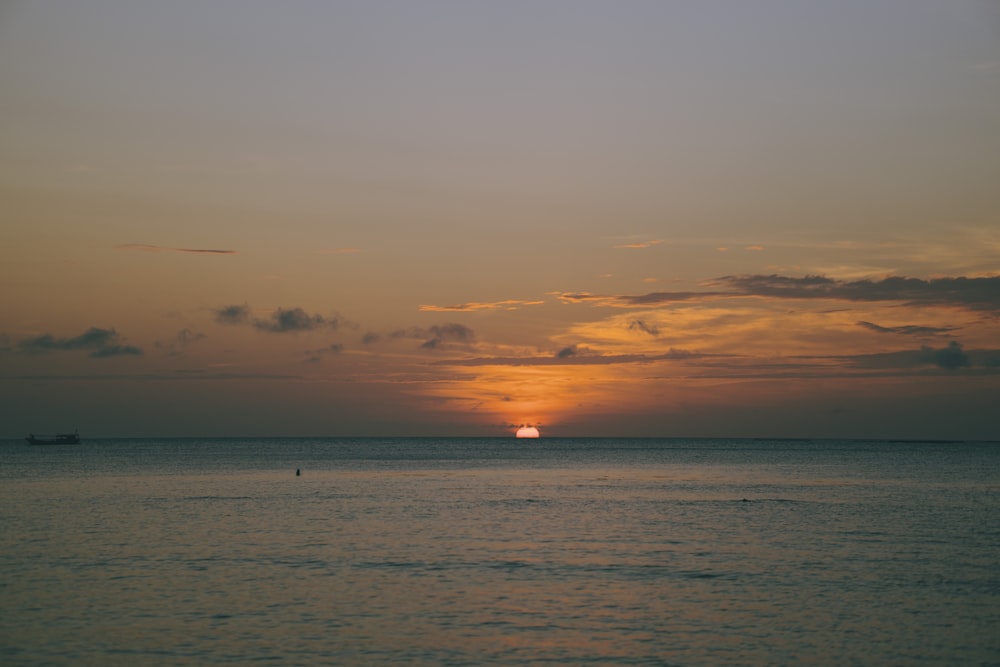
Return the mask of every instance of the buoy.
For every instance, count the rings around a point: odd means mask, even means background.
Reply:
[[[296,472],[296,476],[300,476],[301,474],[301,473],[300,469],[297,469]]]

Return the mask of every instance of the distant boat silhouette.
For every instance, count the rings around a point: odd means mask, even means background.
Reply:
[[[36,445],[65,445],[80,444],[80,438],[77,431],[70,433],[66,433],[51,435],[36,435],[32,433],[25,439],[29,444]]]

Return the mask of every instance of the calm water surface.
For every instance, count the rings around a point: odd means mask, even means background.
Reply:
[[[13,441],[0,444],[0,665],[544,665],[1000,665],[1000,444],[830,441],[502,439],[187,439],[89,441],[78,447],[32,447]]]

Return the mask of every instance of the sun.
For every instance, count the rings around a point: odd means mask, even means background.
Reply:
[[[536,427],[528,425],[530,426],[523,426],[518,429],[516,433],[516,438],[540,438],[540,432]]]

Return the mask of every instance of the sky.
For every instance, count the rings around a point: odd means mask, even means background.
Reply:
[[[723,0],[257,1],[13,0],[0,9],[0,436],[77,429],[85,436],[510,436],[523,424],[548,436],[750,437],[1000,439],[1000,4],[986,0]]]

